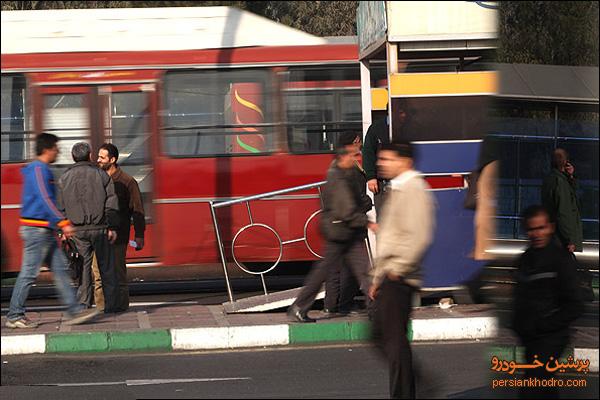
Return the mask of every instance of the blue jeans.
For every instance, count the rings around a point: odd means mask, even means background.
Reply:
[[[21,226],[19,231],[23,242],[23,257],[21,269],[12,293],[7,320],[15,321],[25,316],[25,303],[32,285],[38,277],[41,265],[44,260],[49,260],[56,287],[63,303],[67,305],[68,309],[67,314],[74,315],[81,311],[81,306],[77,303],[74,289],[71,285],[71,281],[67,269],[67,260],[58,245],[57,238],[53,230],[44,228]]]

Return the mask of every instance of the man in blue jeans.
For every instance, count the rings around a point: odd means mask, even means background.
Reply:
[[[57,139],[55,135],[43,133],[36,138],[36,149],[37,159],[22,169],[24,181],[22,197],[21,221],[20,233],[23,243],[23,256],[21,269],[13,290],[6,324],[7,328],[35,328],[39,324],[28,319],[25,314],[25,304],[31,287],[39,274],[41,265],[44,260],[50,260],[50,266],[53,273],[55,284],[62,300],[67,306],[67,324],[72,325],[80,324],[90,320],[99,313],[95,310],[91,312],[84,311],[77,301],[67,271],[67,262],[64,255],[58,246],[56,230],[61,229],[65,238],[71,237],[73,233],[73,226],[56,207],[54,180],[49,164],[55,162],[58,154]]]

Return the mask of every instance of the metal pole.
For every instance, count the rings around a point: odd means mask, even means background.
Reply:
[[[264,278],[264,274],[261,273],[260,275],[263,287],[263,289],[266,297],[268,294],[268,293],[265,280]]]
[[[251,225],[253,225],[253,220],[251,211],[249,201],[246,201],[246,204],[248,212],[249,220]]]
[[[210,205],[211,213],[216,236],[217,240],[223,269],[226,281],[226,284],[229,298],[231,303],[233,303],[233,298],[232,291],[228,275],[225,258],[224,249],[219,230],[215,211],[213,207],[213,203],[211,200]]]
[[[367,249],[368,256],[371,268],[372,269],[374,268],[373,257],[372,259],[372,254],[369,237],[368,236],[368,231],[367,234],[365,238],[365,242]]]
[[[369,59],[365,60],[361,60],[360,63],[361,91],[361,101],[362,115],[363,127],[362,125],[363,143],[366,135],[367,131],[371,124],[372,120],[372,116],[371,111],[372,107],[371,100],[371,81],[369,66]]]
[[[323,201],[321,187],[319,187],[321,186],[317,187],[319,195],[320,202],[321,206],[321,209],[325,208],[324,207],[324,203]]]

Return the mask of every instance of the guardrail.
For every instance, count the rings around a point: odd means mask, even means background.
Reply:
[[[317,188],[322,208],[323,204],[321,193],[321,186],[327,182],[323,181],[316,183],[278,190],[221,202],[210,202],[211,213],[219,250],[222,265],[226,281],[228,294],[230,302],[234,301],[226,264],[225,250],[219,227],[218,221],[215,210],[217,209],[245,203],[248,213],[249,223],[238,230],[234,236],[231,246],[232,257],[235,264],[243,271],[253,275],[260,275],[265,295],[268,295],[264,275],[274,269],[279,263],[283,255],[283,246],[289,244],[304,241],[307,248],[312,254],[319,258],[324,258],[316,252],[310,246],[307,240],[307,230],[309,222],[317,215],[323,211],[320,209],[311,214],[305,222],[303,231],[304,235],[302,238],[284,241],[273,227],[262,223],[255,222],[252,213],[250,202],[260,200],[271,198],[277,196],[299,191],[313,189]],[[235,243],[241,233],[250,228],[258,226],[271,231],[275,236],[279,243],[279,255],[276,261],[270,266],[264,270],[259,272],[251,271],[241,262],[235,257]]]

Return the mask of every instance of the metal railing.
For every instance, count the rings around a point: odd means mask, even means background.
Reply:
[[[319,214],[323,210],[320,209],[311,214],[307,219],[304,225],[303,233],[303,237],[286,241],[282,241],[281,237],[273,227],[262,223],[256,223],[252,215],[252,210],[249,202],[271,198],[277,196],[299,191],[313,189],[317,189],[322,208],[323,204],[321,190],[321,186],[327,182],[323,181],[310,184],[264,193],[227,201],[217,202],[210,201],[211,213],[223,269],[226,281],[228,294],[230,302],[234,301],[228,273],[224,247],[215,210],[221,208],[228,207],[239,204],[245,203],[248,213],[249,223],[238,230],[234,236],[231,245],[231,252],[234,263],[243,271],[253,275],[260,275],[265,295],[268,295],[264,274],[270,272],[278,265],[282,258],[284,245],[295,243],[303,241],[311,253],[319,258],[324,258],[312,249],[307,239],[307,231],[310,221]],[[264,270],[257,272],[249,270],[243,263],[239,261],[235,255],[235,244],[240,234],[251,227],[260,227],[271,231],[275,236],[279,244],[279,255],[276,261],[270,266]]]

